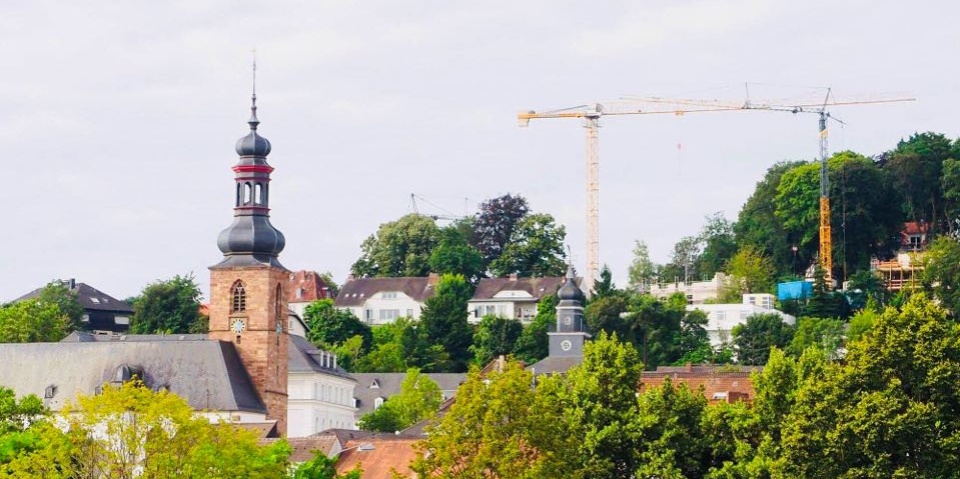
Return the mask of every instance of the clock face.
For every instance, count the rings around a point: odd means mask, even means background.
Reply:
[[[231,329],[234,333],[238,334],[242,333],[245,329],[246,325],[244,319],[234,319],[231,324]]]
[[[565,351],[569,351],[572,347],[572,343],[568,340],[563,340],[560,344],[561,349]]]

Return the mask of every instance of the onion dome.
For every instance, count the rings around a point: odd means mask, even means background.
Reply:
[[[254,94],[252,98],[251,116],[248,122],[250,126],[250,132],[245,136],[237,140],[235,147],[235,151],[242,157],[246,156],[265,157],[271,152],[271,145],[269,141],[257,133],[257,128],[260,123],[257,116],[256,95]]]
[[[566,281],[559,290],[557,294],[559,301],[576,301],[582,303],[585,301],[585,296],[582,290],[576,285],[574,271],[571,264],[568,268],[566,275]]]

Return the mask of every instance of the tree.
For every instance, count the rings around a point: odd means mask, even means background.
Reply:
[[[740,364],[751,365],[766,365],[772,347],[783,349],[789,344],[793,337],[793,327],[785,323],[779,314],[773,313],[763,313],[748,316],[745,323],[735,326],[732,332],[734,338],[733,342],[737,355],[737,359]]]
[[[699,391],[692,391],[685,385],[674,386],[668,376],[662,386],[651,388],[639,396],[639,409],[636,420],[640,433],[638,466],[635,475],[620,477],[645,477],[684,478],[703,477],[709,465],[708,458],[709,444],[705,442],[702,427],[703,419],[707,406],[706,397]]]
[[[462,275],[448,275],[441,276],[436,288],[435,295],[427,299],[420,318],[420,326],[426,344],[435,345],[443,345],[449,354],[451,365],[442,369],[447,369],[451,372],[465,371],[470,360],[470,353],[469,348],[472,341],[472,333],[467,321],[468,313],[467,304],[472,295],[472,288]]]
[[[934,240],[928,249],[924,261],[924,269],[922,275],[924,284],[933,292],[934,297],[940,300],[944,307],[956,317],[960,311],[960,241],[948,236],[940,236]]]
[[[794,407],[783,422],[782,461],[781,477],[814,478],[860,477],[871,478],[945,478],[955,476],[960,463],[957,446],[960,435],[960,392],[954,385],[960,383],[960,331],[956,323],[947,320],[945,312],[919,293],[911,298],[900,312],[890,307],[878,318],[870,333],[850,343],[843,363],[825,365],[816,380],[806,381],[797,393]]]
[[[425,440],[418,446],[418,455],[411,467],[418,476],[445,479],[529,479],[543,477],[573,477],[566,474],[561,463],[566,457],[560,444],[572,443],[569,431],[564,430],[562,414],[554,404],[546,401],[544,391],[559,389],[549,377],[535,389],[530,387],[534,379],[532,373],[523,369],[521,364],[509,360],[503,368],[482,376],[477,368],[473,368],[459,389],[456,400],[437,424],[430,428]]]
[[[161,332],[172,334],[181,334],[190,332],[191,327],[201,319],[199,310],[200,306],[201,292],[192,274],[184,276],[178,275],[169,280],[155,282],[145,287],[133,305],[134,312],[131,318],[130,331],[136,334],[150,334]]]
[[[642,290],[645,286],[651,282],[655,275],[656,267],[650,259],[648,247],[644,241],[636,240],[633,252],[633,259],[628,269],[628,287],[632,290]]]
[[[577,467],[568,473],[567,477],[633,478],[641,459],[637,452],[642,442],[634,425],[639,412],[636,395],[643,366],[640,361],[636,350],[630,344],[621,342],[615,337],[602,332],[597,338],[585,345],[583,362],[568,372],[566,379],[566,388],[557,394],[560,404],[564,404],[563,417],[567,434],[581,439],[574,453]]]
[[[73,330],[73,325],[68,315],[62,311],[55,302],[45,302],[38,298],[34,298],[9,304],[0,308],[0,342],[14,342],[18,343],[35,342],[54,342],[59,341]]]
[[[715,273],[723,270],[727,263],[738,251],[732,223],[724,217],[722,212],[717,212],[705,218],[706,222],[700,233],[700,237],[703,248],[697,259],[696,270],[701,277],[713,277]]]
[[[507,355],[513,352],[516,343],[523,331],[523,325],[519,320],[499,317],[491,314],[483,317],[474,334],[473,344],[469,348],[473,356],[473,363],[482,368],[500,355]]]
[[[842,293],[831,291],[823,271],[818,264],[814,270],[814,277],[813,294],[802,309],[802,316],[825,318],[840,318],[844,319],[848,317],[850,312],[850,308],[846,298]]]
[[[431,271],[438,274],[459,274],[464,276],[470,283],[475,284],[483,275],[486,269],[483,258],[479,251],[468,243],[468,239],[458,225],[454,224],[442,229],[440,242],[430,255],[429,264]]]
[[[549,351],[548,332],[550,326],[556,324],[556,308],[559,301],[555,293],[541,297],[537,305],[537,312],[532,322],[524,328],[515,345],[514,354],[516,358],[527,364],[532,364],[546,357]]]
[[[717,362],[715,356],[706,328],[708,317],[703,311],[696,309],[686,312],[681,320],[681,326],[679,334],[679,347],[681,356],[677,364]]]
[[[905,212],[907,217],[918,223],[922,221],[930,225],[930,234],[935,236],[938,231],[950,231],[949,209],[945,207],[944,194],[942,183],[944,162],[952,157],[954,152],[950,141],[943,134],[928,132],[911,135],[909,139],[900,141],[894,150],[884,153],[881,158],[882,168],[891,174],[894,188],[904,200]]]
[[[423,371],[435,372],[450,369],[450,356],[443,344],[428,342],[422,324],[408,318],[399,318],[395,322],[377,326],[372,329],[373,343],[368,353],[361,355],[353,355],[357,359],[352,359],[351,372],[404,372],[411,368],[418,368]],[[363,341],[356,336],[341,347],[350,347],[350,351],[358,350]]]
[[[77,293],[71,290],[62,281],[52,281],[40,291],[39,301],[46,303],[53,303],[57,305],[60,311],[68,317],[72,325],[72,329],[79,329],[84,315],[85,311],[78,299]]]
[[[878,274],[869,270],[861,270],[849,276],[849,284],[846,289],[850,304],[852,309],[857,310],[863,309],[871,302],[878,307],[883,307],[888,303],[890,294],[882,277]]]
[[[553,217],[548,214],[531,214],[519,221],[513,230],[509,242],[503,249],[499,257],[490,263],[490,271],[496,276],[505,276],[513,274],[523,277],[561,276],[566,272],[565,253],[563,247],[565,236],[565,227],[556,225]]]
[[[358,466],[345,474],[338,474],[336,470],[337,458],[336,456],[332,458],[327,456],[322,452],[318,451],[313,458],[298,465],[292,472],[290,479],[362,479],[362,469]]]
[[[667,281],[686,281],[700,277],[697,267],[702,247],[702,242],[700,236],[686,236],[676,243],[673,250],[670,263],[664,266],[659,273],[660,279]]]
[[[66,432],[52,426],[40,427],[37,431],[41,447],[19,455],[6,465],[7,472],[14,477],[56,477],[60,478],[87,477],[120,478],[138,477],[149,478],[185,477],[190,478],[227,477],[276,478],[286,475],[290,448],[284,440],[265,447],[258,446],[256,433],[226,424],[211,424],[207,418],[197,416],[185,400],[167,391],[153,392],[135,380],[119,387],[105,386],[97,396],[80,396],[75,404],[67,407],[62,418]]]
[[[619,292],[612,280],[612,273],[608,265],[604,264],[594,285],[593,286],[593,298],[611,296],[609,295],[619,294]]]
[[[773,289],[774,269],[771,259],[751,245],[747,245],[740,249],[729,261],[726,267],[726,272],[729,278],[723,286],[720,301],[733,303],[740,302],[742,294],[749,293],[768,292]]]
[[[404,429],[435,414],[443,401],[443,396],[437,384],[428,377],[420,373],[418,369],[413,368],[407,371],[399,393],[388,398],[386,402],[374,411],[366,414],[360,418],[359,428],[363,430],[393,433]]]
[[[827,358],[838,359],[839,349],[843,346],[844,325],[842,320],[833,318],[800,317],[794,335],[788,347],[790,353],[798,357],[808,348],[813,347],[822,351]]]
[[[372,342],[372,334],[369,326],[360,321],[352,312],[335,308],[333,299],[321,299],[309,304],[304,311],[304,317],[309,330],[307,334],[309,340],[316,345],[323,347],[332,347],[342,344],[354,336],[361,336],[363,349],[369,348]]]
[[[625,315],[629,329],[627,341],[634,343],[640,354],[640,358],[645,367],[652,370],[661,365],[671,364],[679,360],[683,353],[680,346],[681,324],[686,312],[686,297],[681,293],[676,293],[663,302],[648,295],[638,295],[631,298]]]
[[[586,325],[591,334],[598,334],[601,330],[609,334],[616,334],[622,338],[630,337],[630,324],[620,316],[628,310],[628,296],[621,294],[615,294],[602,297],[595,297],[589,302],[584,311]]]
[[[375,234],[368,237],[361,245],[362,255],[351,267],[352,273],[358,277],[399,277],[408,276],[415,277],[426,276],[430,271],[430,255],[440,243],[442,234],[432,218],[415,214],[408,214],[395,221],[381,224]]]
[[[529,207],[526,199],[519,195],[508,194],[487,200],[480,205],[479,212],[473,224],[473,244],[482,255],[485,267],[500,257],[507,245],[512,240],[514,228],[529,212]]]
[[[776,215],[776,198],[779,185],[784,174],[804,164],[798,161],[783,161],[775,164],[768,169],[763,179],[758,182],[753,193],[743,206],[733,227],[738,248],[749,245],[770,256],[777,276],[788,274],[796,274],[798,269],[804,268],[813,258],[807,250],[794,252],[790,247],[798,245],[799,238],[788,236],[781,218]]]
[[[0,387],[0,473],[4,472],[4,464],[8,463],[18,455],[35,449],[39,447],[37,434],[30,429],[36,421],[43,420],[48,413],[41,400],[36,395],[28,395],[18,400],[15,393],[12,389]]]

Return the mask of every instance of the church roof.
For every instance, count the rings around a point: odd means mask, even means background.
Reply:
[[[200,335],[133,335],[110,337],[76,333],[60,343],[0,344],[0,364],[17,366],[0,368],[0,386],[11,388],[19,395],[34,394],[44,399],[47,406],[56,411],[74,400],[78,394],[93,395],[105,384],[129,379],[133,374],[140,376],[148,387],[156,389],[165,388],[186,399],[194,410],[266,412],[232,342],[211,341]]]

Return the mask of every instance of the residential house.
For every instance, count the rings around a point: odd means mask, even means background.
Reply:
[[[708,401],[715,402],[735,402],[740,400],[751,401],[755,394],[750,376],[752,372],[761,371],[763,367],[749,366],[707,365],[688,365],[682,366],[659,366],[656,371],[645,371],[641,373],[641,392],[653,387],[660,387],[668,377],[674,385],[684,384],[692,391],[702,390]]]
[[[406,477],[416,477],[409,465],[417,456],[416,444],[423,439],[419,437],[401,436],[384,434],[350,440],[345,444],[338,457],[336,468],[338,474],[345,474],[358,467],[362,470],[361,479],[379,479],[393,477],[394,472]]]
[[[342,287],[335,300],[335,307],[350,311],[365,323],[375,325],[392,323],[402,316],[419,320],[425,301],[434,295],[439,276],[434,273],[427,277],[358,278],[350,278]]]
[[[520,320],[525,323],[532,321],[536,314],[539,301],[544,297],[555,293],[565,281],[565,277],[541,277],[519,278],[515,274],[508,277],[490,278],[481,279],[472,298],[468,301],[469,321],[475,323],[479,322],[485,315],[494,315],[507,318]]]
[[[748,317],[757,314],[773,313],[778,315],[788,324],[796,324],[795,317],[774,309],[774,295],[766,293],[762,294],[744,294],[742,303],[724,304],[693,304],[687,306],[687,311],[700,310],[707,314],[708,322],[706,329],[712,346],[718,346],[731,340],[732,330],[737,325],[745,323]]]
[[[923,258],[928,242],[929,223],[906,222],[903,226],[900,236],[900,247],[893,258],[885,260],[872,259],[871,264],[871,269],[882,278],[890,291],[898,291],[918,286],[923,269]]]
[[[381,406],[392,396],[400,393],[402,383],[407,373],[352,373],[351,375],[357,382],[354,391],[357,419],[368,413],[372,412]],[[444,401],[455,396],[458,388],[466,379],[466,373],[423,373],[439,385]]]
[[[318,272],[312,271],[302,270],[290,274],[288,301],[289,308],[300,318],[304,318],[304,313],[307,306],[315,301],[323,299],[332,299],[330,288]]]
[[[334,354],[318,349],[303,337],[290,333],[288,373],[288,437],[307,437],[328,429],[356,429],[357,411],[354,398],[354,392],[357,382],[351,375],[337,365],[337,358]]]
[[[727,276],[719,272],[710,280],[700,281],[679,281],[671,283],[656,283],[649,285],[649,294],[659,299],[664,299],[678,292],[682,293],[686,296],[688,304],[703,304],[708,300],[716,300],[725,283]]]
[[[125,302],[117,299],[85,283],[78,283],[72,278],[61,283],[77,296],[77,300],[84,310],[80,325],[81,330],[102,334],[123,333],[129,329],[130,319],[133,314],[133,307]],[[39,297],[45,287],[40,287],[18,298],[13,301],[20,301]]]

